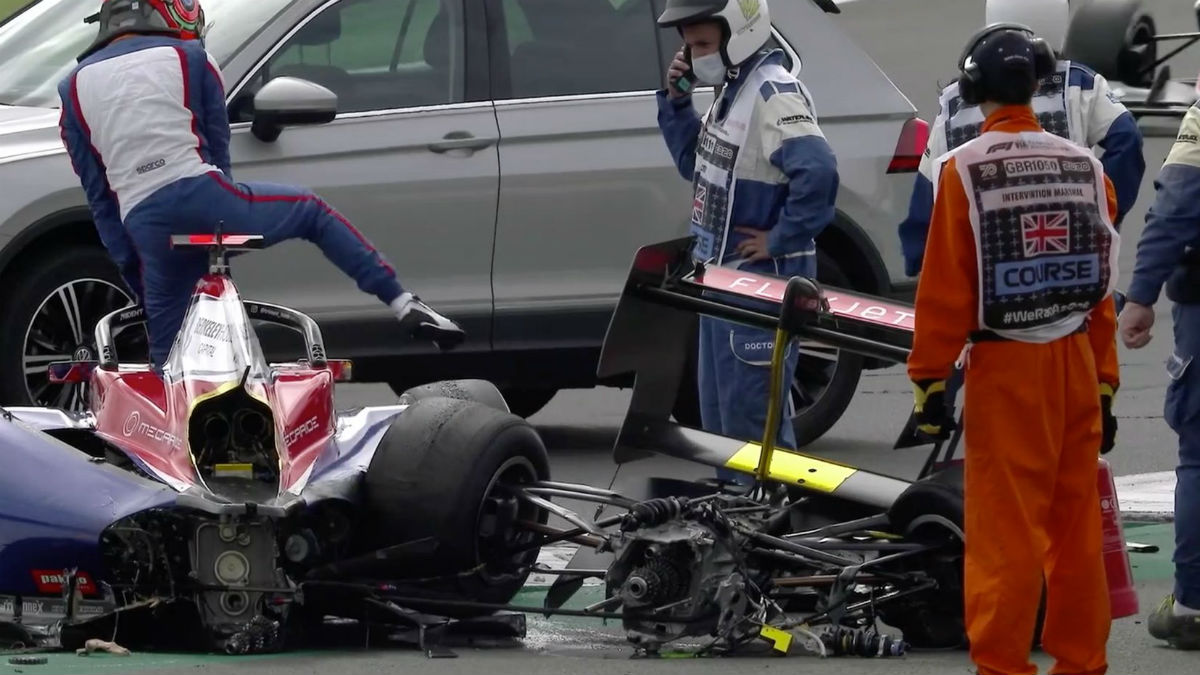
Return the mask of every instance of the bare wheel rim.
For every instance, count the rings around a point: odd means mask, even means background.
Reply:
[[[538,478],[537,471],[528,458],[520,456],[510,458],[495,471],[485,491],[477,517],[477,539],[476,548],[477,564],[485,565],[479,576],[490,583],[497,583],[520,572],[521,565],[531,562],[527,559],[537,554],[535,550],[502,559],[500,552],[524,544],[530,543],[539,535],[514,525],[517,520],[538,521],[541,508],[517,498],[506,490],[496,488],[500,486],[514,486],[536,482]]]
[[[22,365],[28,401],[33,405],[59,408],[76,412],[84,410],[87,404],[87,384],[51,384],[48,375],[49,364],[56,361],[97,359],[94,335],[95,324],[106,314],[129,305],[132,300],[120,287],[103,279],[81,278],[63,284],[47,295],[33,314],[26,328],[22,345]],[[116,338],[118,352],[133,355],[146,345],[144,330],[130,330]]]

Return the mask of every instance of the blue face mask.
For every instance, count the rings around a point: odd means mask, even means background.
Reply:
[[[692,65],[693,71],[696,75],[698,80],[704,84],[713,86],[723,83],[728,69],[725,65],[719,52],[714,53],[694,59]]]

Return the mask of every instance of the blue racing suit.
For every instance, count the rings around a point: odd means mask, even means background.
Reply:
[[[325,202],[307,190],[273,184],[233,182],[230,163],[230,132],[222,72],[200,42],[161,36],[135,36],[115,41],[85,57],[60,84],[62,138],[75,170],[81,179],[100,238],[146,314],[152,364],[162,367],[181,325],[195,285],[207,271],[207,252],[196,249],[174,250],[170,245],[171,235],[212,233],[220,222],[227,233],[263,235],[266,247],[294,237],[310,240],[364,291],[389,304],[404,293],[393,269],[349,222]]]
[[[1186,607],[1200,608],[1200,366],[1192,361],[1200,354],[1200,295],[1194,256],[1200,249],[1200,110],[1197,103],[1186,112],[1177,138],[1155,182],[1156,201],[1147,213],[1145,227],[1138,243],[1135,267],[1127,292],[1127,301],[1153,308],[1165,283],[1171,288],[1176,281],[1167,282],[1174,274],[1185,282],[1176,287],[1190,297],[1173,293],[1174,350],[1166,365],[1170,380],[1166,394],[1163,418],[1179,437],[1179,462],[1176,470],[1175,507],[1175,600]]]
[[[1032,102],[1039,123],[1044,130],[1089,148],[1099,145],[1105,152],[1101,158],[1106,174],[1114,184],[1118,202],[1117,226],[1135,203],[1145,169],[1142,135],[1131,113],[1116,99],[1105,78],[1082,64],[1067,60],[1059,60],[1056,72],[1041,81]],[[930,135],[911,194],[908,215],[898,227],[907,276],[917,276],[920,271],[934,202],[932,178],[933,164],[949,151],[978,136],[984,118],[978,106],[962,104],[956,80],[942,90],[938,114],[930,130]]]
[[[804,86],[782,67],[783,52],[776,50],[753,56],[724,87],[721,96],[702,119],[689,96],[672,100],[665,91],[658,92],[658,121],[667,146],[682,176],[693,183],[692,232],[696,239],[695,258],[723,266],[777,277],[816,277],[816,236],[833,220],[839,179],[836,159],[818,125],[812,100]],[[773,332],[702,315],[700,323],[698,375],[702,425],[706,431],[746,440],[762,439],[766,422],[770,363],[775,337]],[[749,235],[735,230],[742,227],[767,231],[769,259],[749,262],[740,259],[735,247]],[[795,448],[795,436],[786,407],[777,433],[779,447]],[[794,341],[788,348],[783,392],[787,395],[800,353]],[[737,474],[720,470],[721,477],[732,478]]]

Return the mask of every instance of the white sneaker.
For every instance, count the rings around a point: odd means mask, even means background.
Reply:
[[[439,314],[410,292],[405,292],[390,304],[402,326],[411,337],[430,339],[442,350],[453,349],[465,340],[465,332],[451,320]]]

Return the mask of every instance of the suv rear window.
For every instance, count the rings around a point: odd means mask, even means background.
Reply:
[[[659,87],[662,78],[657,46],[655,16],[650,0],[502,0],[503,17],[510,61],[511,98],[529,98],[653,90]]]
[[[462,23],[447,10],[449,0],[345,0],[320,12],[289,38],[260,70],[234,106],[233,121],[251,120],[250,98],[266,81],[279,76],[300,77],[328,88],[338,95],[338,113],[347,113],[460,103],[461,93],[452,89],[452,82],[460,80],[461,59],[450,51],[462,41],[454,37],[462,32]]]

